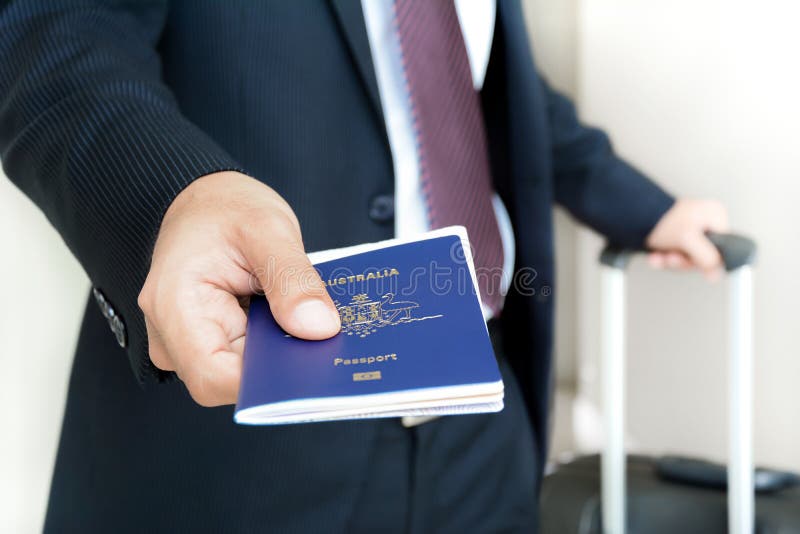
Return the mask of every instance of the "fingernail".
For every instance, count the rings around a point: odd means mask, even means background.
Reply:
[[[339,316],[337,312],[321,301],[316,299],[311,299],[300,303],[294,310],[294,317],[295,323],[307,333],[314,333],[325,334],[336,328],[339,323]]]

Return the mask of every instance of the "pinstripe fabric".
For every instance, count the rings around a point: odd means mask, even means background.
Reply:
[[[356,0],[263,1],[241,0],[21,0],[0,2],[0,156],[8,176],[43,209],[88,273],[126,322],[129,336],[128,358],[139,380],[154,378],[136,299],[162,213],[179,190],[201,174],[242,165],[281,194],[298,215],[309,251],[391,238],[392,225],[369,218],[371,201],[394,191],[391,154],[376,101],[364,24]],[[179,383],[141,390],[132,382],[125,357],[94,305],[87,311],[75,360],[51,493],[48,525],[53,532],[149,531],[229,531],[342,532],[362,499],[371,454],[384,454],[371,446],[380,424],[360,422],[273,429],[235,427],[229,409],[204,410],[193,404]],[[614,154],[604,133],[581,125],[570,102],[555,92],[536,74],[518,0],[500,1],[492,54],[480,98],[487,130],[494,190],[502,197],[513,222],[522,287],[507,296],[501,321],[506,355],[520,383],[533,429],[533,453],[540,468],[547,454],[548,402],[552,375],[553,263],[551,204],[555,201],[620,245],[637,247],[673,199]],[[452,443],[452,433],[433,423],[439,450],[479,451]],[[439,477],[429,482],[432,496],[472,486]],[[455,417],[470,433],[481,427]]]
[[[418,144],[420,178],[432,229],[461,224],[467,227],[478,276],[478,283],[483,302],[498,316],[502,297],[500,293],[500,275],[503,263],[503,248],[497,221],[492,204],[492,187],[486,136],[478,95],[474,90],[468,58],[453,1],[395,0],[395,16],[402,52],[402,61],[407,83]]]
[[[0,146],[4,168],[9,177],[42,208],[86,270],[94,285],[103,291],[127,324],[131,364],[140,380],[160,373],[146,357],[146,336],[136,299],[149,267],[149,258],[163,213],[174,198],[192,180],[212,172],[243,168],[184,116],[160,76],[160,61],[153,48],[166,15],[166,3],[145,3],[137,14],[82,2],[18,2],[6,7],[0,22]],[[78,5],[92,9],[70,10]],[[128,44],[120,48],[120,39]]]

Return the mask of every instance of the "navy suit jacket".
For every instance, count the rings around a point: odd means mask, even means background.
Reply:
[[[0,151],[7,176],[43,210],[124,325],[125,349],[111,347],[112,333],[98,331],[97,310],[89,309],[73,376],[64,433],[78,432],[71,420],[112,417],[111,408],[84,404],[75,391],[105,387],[89,364],[90,354],[103,353],[94,365],[127,357],[136,379],[143,384],[170,379],[149,362],[143,318],[135,300],[145,278],[162,215],[176,195],[198,176],[234,168],[266,182],[287,200],[300,220],[308,251],[392,238],[394,222],[385,207],[394,190],[393,167],[363,18],[358,0],[318,0],[267,2],[201,0],[134,2],[117,0],[21,1],[0,3]],[[540,466],[546,452],[548,403],[551,391],[554,281],[552,209],[555,202],[620,246],[641,247],[647,234],[674,200],[613,153],[606,134],[580,124],[572,104],[552,89],[536,71],[519,2],[500,0],[490,61],[481,97],[490,146],[490,157],[495,187],[510,211],[516,243],[516,270],[523,272],[525,290],[510,292],[502,316],[507,356],[520,381],[535,434]],[[114,403],[134,410],[133,403],[110,391]]]

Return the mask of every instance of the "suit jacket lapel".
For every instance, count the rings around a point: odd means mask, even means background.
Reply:
[[[371,55],[369,42],[360,1],[356,0],[330,0],[341,30],[349,47],[358,71],[368,96],[379,118],[383,120],[379,91]]]

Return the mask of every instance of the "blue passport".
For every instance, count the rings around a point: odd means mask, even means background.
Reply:
[[[500,411],[503,406],[503,384],[484,319],[465,228],[451,227],[426,233],[413,240],[394,240],[309,255],[339,312],[342,326],[337,336],[318,342],[294,338],[278,326],[264,297],[253,297],[249,308],[241,383],[234,421],[243,424],[278,424],[379,417],[435,416]]]

